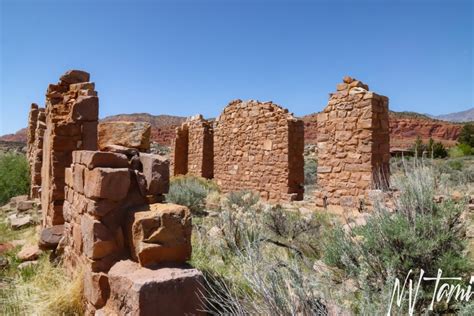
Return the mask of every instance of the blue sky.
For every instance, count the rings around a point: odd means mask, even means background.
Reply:
[[[63,72],[69,69],[82,69],[90,72],[100,96],[100,116],[124,113],[143,112],[186,116],[201,113],[208,117],[217,116],[229,101],[236,98],[245,99],[272,100],[300,116],[322,110],[330,93],[346,74],[366,82],[374,92],[389,96],[391,110],[408,110],[424,113],[439,114],[464,110],[473,106],[473,1],[252,1],[45,1],[1,0],[1,65],[0,134],[11,133],[26,125],[29,106],[32,101],[44,106],[44,94],[49,83],[55,83]]]

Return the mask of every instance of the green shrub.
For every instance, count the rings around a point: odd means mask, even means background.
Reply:
[[[460,160],[451,160],[453,161],[449,161],[448,164],[449,167],[454,170],[460,171],[462,170],[464,165],[462,161]]]
[[[306,160],[305,158],[304,169],[304,184],[307,185],[313,185],[316,183],[317,177],[317,160],[312,158],[307,158]]]
[[[8,153],[3,155],[0,154],[0,204],[6,203],[11,197],[24,194],[28,194],[29,190],[29,181],[28,164],[25,156],[21,154]]]
[[[233,191],[228,193],[225,198],[223,202],[223,207],[230,210],[241,209],[245,211],[256,205],[260,201],[260,197],[258,193],[248,190],[243,190],[239,191]]]
[[[445,158],[448,156],[448,152],[444,146],[441,142],[435,142],[432,147],[431,150],[433,159],[434,158]]]
[[[206,198],[209,193],[213,191],[218,191],[217,185],[211,181],[203,178],[191,176],[179,176],[171,179],[169,192],[166,195],[166,200],[173,203],[186,206],[195,214],[202,212],[205,208]]]
[[[466,277],[473,265],[464,254],[466,248],[465,231],[460,217],[464,206],[448,201],[438,206],[432,202],[435,187],[434,172],[425,166],[419,165],[413,170],[406,173],[405,179],[397,182],[400,193],[397,212],[391,214],[378,204],[365,226],[357,227],[346,233],[342,228],[335,228],[327,237],[324,244],[324,259],[327,264],[340,268],[350,277],[357,279],[360,286],[360,308],[366,311],[377,303],[386,304],[386,294],[395,277],[403,282],[409,270],[413,269],[417,274],[420,268],[426,270],[426,275],[435,276],[438,269],[442,269],[444,275],[453,275]],[[417,306],[427,306],[431,299],[432,288],[427,285],[422,291],[429,294],[421,294]],[[454,308],[439,305],[437,309]]]
[[[461,130],[458,140],[459,143],[469,145],[470,147],[474,147],[474,124],[472,123],[466,123]]]
[[[473,153],[472,147],[470,145],[461,143],[449,149],[449,156],[452,158],[457,158],[470,155]]]

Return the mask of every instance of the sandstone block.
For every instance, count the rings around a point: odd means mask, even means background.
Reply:
[[[40,234],[40,236],[38,244],[40,249],[45,250],[52,250],[56,249],[57,246],[64,233],[64,225],[55,225],[55,226],[43,228]]]
[[[84,71],[78,70],[70,70],[60,77],[60,81],[61,81],[67,84],[72,84],[84,82],[88,82],[90,78],[90,74]]]
[[[115,169],[111,168],[96,168],[91,170],[85,169],[85,184],[84,191],[86,196],[90,198],[100,198],[109,199],[114,201],[118,201],[122,199],[126,196],[130,186],[130,177],[129,170],[124,168],[119,168]]]
[[[108,278],[107,274],[102,272],[92,272],[88,268],[84,274],[84,296],[86,300],[96,308],[100,308],[105,305],[110,293]]]
[[[110,294],[106,307],[108,314],[133,315],[141,316],[148,315],[206,315],[202,310],[202,299],[199,297],[202,290],[203,280],[202,273],[195,269],[187,267],[164,267],[157,269],[152,269],[141,267],[136,263],[129,260],[116,263],[109,272]]]
[[[139,157],[141,164],[142,162],[143,173],[146,179],[147,183],[147,191],[148,195],[155,195],[167,193],[169,188],[169,160],[161,156],[157,155],[141,153]]]
[[[135,148],[146,153],[150,148],[150,144],[151,124],[144,122],[125,122],[122,121],[118,122],[103,122],[98,125],[98,144],[100,150],[104,150],[108,145],[118,145],[126,147]]]
[[[74,164],[72,168],[73,176],[73,188],[76,192],[80,193],[84,193],[84,173],[86,168],[83,166],[79,164]]]
[[[72,106],[71,116],[74,121],[98,121],[98,108],[99,104],[98,97],[94,96],[79,96],[75,103]]]
[[[81,224],[82,244],[84,253],[88,258],[93,259],[99,259],[111,254],[118,250],[118,247],[114,237],[113,233],[99,221],[87,215],[81,216]]]
[[[123,154],[114,153],[110,152],[94,151],[82,150],[84,151],[77,151],[73,152],[73,162],[80,163],[90,169],[99,167],[118,168],[128,168],[128,161],[127,157]]]
[[[94,151],[98,149],[97,143],[98,139],[98,125],[96,121],[92,121],[90,122],[82,122],[82,137],[83,137],[82,141],[83,149],[86,150]]]
[[[41,253],[41,251],[37,245],[24,245],[17,255],[18,259],[23,262],[24,261],[32,261],[38,259],[38,258]]]
[[[186,207],[174,204],[152,204],[144,208],[130,213],[128,221],[128,238],[131,249],[132,256],[143,266],[165,262],[184,262],[190,259],[191,253],[191,215],[189,211]]]

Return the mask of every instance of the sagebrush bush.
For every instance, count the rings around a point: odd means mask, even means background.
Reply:
[[[9,153],[4,154],[0,154],[0,204],[6,203],[11,197],[19,195],[28,194],[29,190],[29,181],[28,164],[25,156],[21,154]]]
[[[377,302],[386,302],[386,290],[396,277],[403,282],[409,270],[412,269],[418,273],[420,268],[426,270],[426,275],[435,276],[439,268],[443,270],[443,275],[452,275],[466,277],[472,267],[471,263],[464,253],[466,248],[465,229],[461,217],[464,205],[447,201],[440,205],[432,202],[436,183],[433,170],[423,165],[419,165],[395,181],[400,193],[397,212],[393,213],[389,212],[380,205],[376,205],[373,215],[368,219],[366,225],[346,232],[341,228],[334,229],[325,240],[324,260],[327,264],[341,268],[348,276],[357,280],[362,293],[360,303],[362,309],[366,311]],[[427,306],[425,302],[430,302],[432,295],[421,295],[419,306]],[[453,306],[441,306],[437,308],[448,312]],[[431,293],[429,285],[422,290]]]
[[[192,213],[197,214],[204,210],[206,203],[206,198],[210,192],[218,191],[218,188],[216,184],[210,180],[198,177],[186,175],[188,176],[180,176],[172,178],[170,182],[170,186],[168,194],[166,194],[166,200],[173,203],[186,206],[189,208]]]

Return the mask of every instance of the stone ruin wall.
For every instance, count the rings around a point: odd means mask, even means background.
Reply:
[[[46,118],[44,108],[39,108],[37,104],[32,104],[30,110],[28,126],[27,143],[27,158],[30,170],[30,197],[34,199],[36,198],[40,198],[42,158],[43,150],[43,137],[46,126],[45,122]]]
[[[230,103],[215,122],[214,133],[214,178],[221,189],[225,192],[247,189],[259,192],[262,198],[272,201],[302,200],[304,190],[304,160],[303,156],[304,146],[304,129],[303,122],[297,119],[286,110],[271,102],[246,101],[236,100]]]
[[[94,89],[94,83],[89,82],[90,75],[84,71],[73,70],[65,73],[60,79],[59,83],[49,85],[46,95],[46,126],[43,144],[41,201],[43,213],[43,226],[50,226],[64,223],[63,212],[63,203],[65,199],[65,168],[72,164],[72,151],[81,149],[90,150],[97,150],[97,142],[98,100],[97,93]]]
[[[179,314],[195,312],[200,303],[197,293],[202,281],[202,273],[184,264],[191,256],[191,216],[189,210],[185,207],[173,204],[148,203],[151,201],[162,200],[163,194],[168,192],[169,184],[169,161],[160,156],[121,149],[115,152],[91,151],[74,151],[72,165],[66,169],[66,200],[64,204],[64,236],[58,248],[62,254],[65,265],[71,272],[80,268],[84,269],[84,295],[87,305],[87,313],[92,314],[98,310],[106,314],[125,314],[130,313],[145,314],[151,310],[165,314]],[[168,277],[174,284],[171,290],[163,278]],[[154,267],[165,264],[167,268],[158,269]],[[173,304],[165,299],[171,295]],[[145,275],[147,281],[141,281]]]
[[[210,179],[213,178],[214,168],[214,159],[213,130],[212,123],[204,119],[200,114],[189,119],[176,129],[176,137],[172,144],[172,151],[171,155],[172,167],[171,166],[173,175],[181,175],[188,174],[202,177]]]
[[[40,234],[39,247],[44,250],[54,250],[71,274],[80,270],[84,272],[83,283],[86,314],[127,314],[140,315],[157,313],[165,315],[200,314],[201,303],[200,292],[203,280],[202,273],[186,264],[191,256],[191,214],[185,206],[161,203],[169,188],[169,161],[162,156],[145,153],[149,148],[150,125],[141,123],[117,122],[102,126],[99,142],[103,151],[97,151],[98,138],[97,133],[98,101],[93,83],[89,83],[89,74],[74,69],[61,77],[60,84],[49,86],[45,112],[33,105],[30,112],[27,156],[31,166],[31,176],[34,180],[41,168],[40,179],[44,219],[43,228]]]
[[[387,188],[389,181],[389,159],[390,161],[388,98],[369,91],[368,86],[359,81],[346,76],[341,84],[337,84],[337,91],[331,94],[327,107],[318,116],[317,146],[318,150],[318,166],[317,173],[319,190],[316,191],[316,200],[317,206],[333,206],[351,209],[362,209],[371,203],[369,195],[371,190]]]

